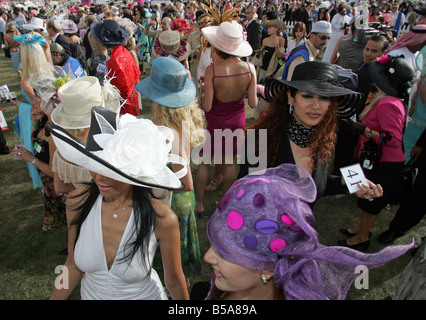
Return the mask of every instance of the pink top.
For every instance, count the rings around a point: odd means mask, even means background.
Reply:
[[[405,119],[405,109],[403,104],[400,99],[393,97],[385,97],[379,101],[375,107],[371,110],[367,117],[366,117],[360,122],[365,125],[370,129],[382,133],[388,132],[393,138],[385,144],[383,144],[381,162],[401,162],[405,161],[406,156],[403,150],[402,143],[402,132]],[[369,140],[364,135],[360,135],[358,143],[357,156],[359,157],[366,141]],[[378,137],[375,142],[378,143],[380,137]]]

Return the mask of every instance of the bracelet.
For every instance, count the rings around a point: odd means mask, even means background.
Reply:
[[[35,159],[31,162],[34,166],[35,164],[38,160],[37,158],[33,158]]]

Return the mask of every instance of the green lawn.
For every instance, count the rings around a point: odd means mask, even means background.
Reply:
[[[14,160],[12,154],[0,156],[0,178],[2,182],[0,188],[1,203],[0,208],[0,299],[5,300],[39,299],[43,300],[48,298],[53,287],[56,276],[55,269],[65,262],[65,256],[57,253],[66,246],[67,236],[65,227],[47,232],[41,230],[44,211],[43,196],[40,189],[33,190],[26,163]],[[360,211],[356,206],[356,197],[349,195],[342,195],[321,198],[315,208],[316,228],[324,245],[336,245],[336,241],[345,237],[339,234],[339,229],[354,226],[359,222]],[[348,299],[355,300],[363,299],[372,300],[385,300],[392,291],[398,277],[411,258],[410,253],[386,265],[372,269],[369,273],[369,290],[351,289]],[[214,212],[214,201],[221,199],[221,190],[206,193],[205,208],[205,215],[197,221],[202,255],[206,252],[209,246],[205,231],[209,216]],[[1,49],[0,54],[0,85],[7,84],[11,91],[17,92],[19,101],[22,97],[16,73],[12,70],[10,59],[6,59]],[[379,216],[373,231],[372,243],[368,252],[377,252],[385,247],[377,242],[377,236],[386,229],[397,208],[393,207],[388,210],[384,210]],[[18,108],[9,104],[1,104],[1,108],[9,125],[9,130],[4,133],[9,146],[13,147],[18,140],[13,131],[13,117],[18,114]],[[411,230],[409,234],[397,240],[395,244],[409,244],[414,237],[418,245],[426,232],[426,222],[424,221]],[[204,263],[202,275],[187,274],[193,284],[199,281],[207,281],[210,277],[210,267]],[[149,102],[144,99],[142,115],[151,118]],[[161,267],[157,258],[154,266],[162,277]],[[79,299],[79,293],[76,289],[70,299]],[[247,120],[250,121],[253,110],[247,109]],[[193,175],[197,168],[192,165]],[[213,173],[213,166],[211,166],[211,176]]]

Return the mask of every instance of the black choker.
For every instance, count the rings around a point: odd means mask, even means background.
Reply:
[[[291,140],[298,146],[302,148],[305,148],[309,146],[310,138],[315,129],[314,127],[310,129],[305,128],[303,125],[297,122],[293,114],[292,113],[291,118],[288,127],[288,135]]]

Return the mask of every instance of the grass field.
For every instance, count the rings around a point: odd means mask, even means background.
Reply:
[[[0,266],[0,300],[43,300],[48,299],[56,277],[55,269],[65,262],[65,256],[57,253],[67,245],[67,231],[65,227],[46,232],[41,230],[44,211],[43,196],[40,189],[33,190],[26,163],[14,160],[12,154],[0,156]],[[359,222],[360,211],[356,206],[356,197],[348,194],[321,198],[315,208],[316,226],[322,244],[333,246],[340,239],[344,237],[339,233],[338,229],[354,226]],[[400,274],[412,257],[409,253],[385,265],[371,269],[369,273],[369,289],[358,290],[353,287],[348,294],[348,300],[382,300],[387,298],[392,291]],[[221,191],[206,193],[205,215],[198,220],[198,229],[202,256],[209,247],[205,231],[209,216],[214,212],[214,201],[221,199]],[[18,100],[22,100],[18,77],[11,67],[11,60],[5,58],[1,49],[0,66],[0,85],[7,84],[10,90],[18,93]],[[373,231],[369,252],[377,252],[385,247],[376,241],[377,236],[386,229],[397,208],[392,207],[380,214]],[[9,130],[4,134],[10,148],[19,141],[13,131],[13,117],[18,114],[18,108],[10,104],[1,104],[1,108],[9,125]],[[424,219],[420,224],[411,230],[409,234],[396,240],[394,244],[409,244],[414,237],[418,245],[426,232],[426,223]],[[211,268],[204,263],[202,275],[187,274],[192,284],[198,281],[207,281],[210,277]],[[143,100],[144,109],[141,114],[149,119],[151,115],[148,100]],[[79,299],[79,292],[77,288],[69,299]],[[154,265],[161,277],[162,273],[160,264],[157,260]],[[247,121],[251,120],[252,110],[247,109]],[[193,165],[192,170],[194,175],[197,168]],[[210,173],[213,174],[213,166]]]

